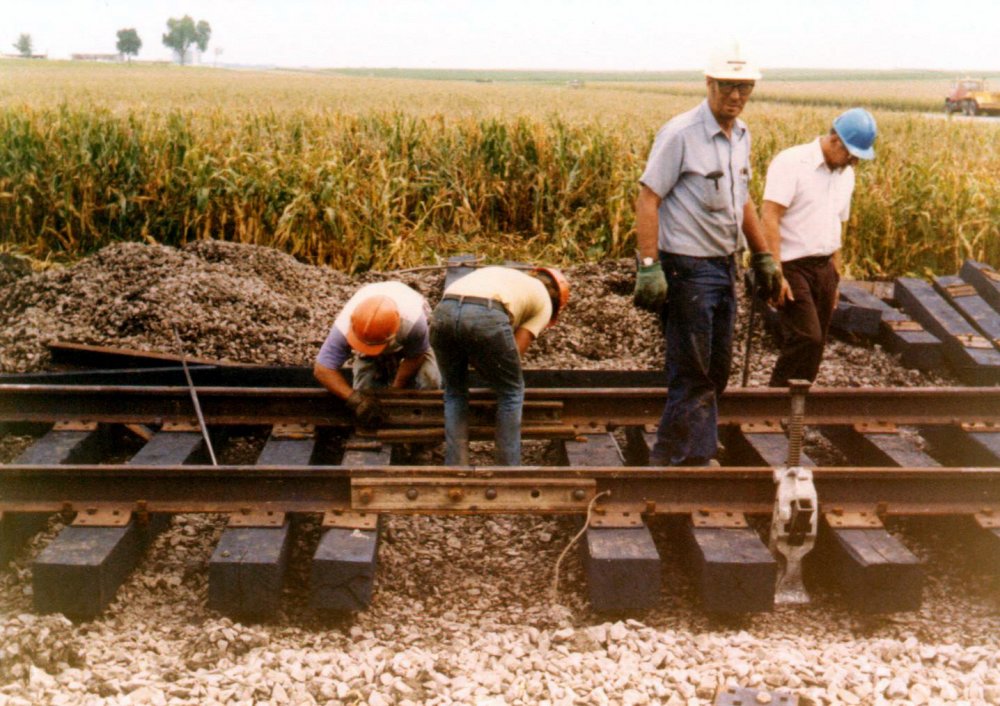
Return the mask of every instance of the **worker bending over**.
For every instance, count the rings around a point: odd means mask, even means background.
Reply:
[[[520,465],[521,426],[524,391],[521,357],[533,340],[548,326],[552,326],[568,301],[569,284],[561,273],[553,268],[539,268],[527,273],[514,269],[494,266],[476,270],[453,283],[445,292],[432,317],[431,342],[438,359],[444,383],[444,406],[447,465],[469,465],[469,434],[468,371],[470,363],[497,394],[495,437],[497,465]]]
[[[382,418],[381,409],[374,388],[399,388],[438,389],[441,385],[441,378],[430,342],[428,327],[429,306],[422,295],[401,282],[390,281],[365,285],[351,297],[337,317],[317,357],[314,367],[314,376],[328,391],[344,400],[362,426],[376,426]],[[353,366],[353,389],[339,370],[351,356],[352,350],[357,353]]]
[[[821,361],[831,319],[837,303],[839,279],[839,256],[844,225],[849,216],[851,199],[855,183],[854,165],[861,159],[874,159],[873,145],[877,131],[874,117],[864,109],[854,108],[836,118],[829,133],[808,143],[786,149],[775,157],[768,169],[762,211],[762,222],[770,250],[781,263],[782,278],[779,291],[774,301],[780,312],[781,348],[769,385],[784,388],[793,379],[815,380]]]

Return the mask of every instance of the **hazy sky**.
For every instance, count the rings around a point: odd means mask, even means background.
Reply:
[[[501,1],[413,0],[0,0],[0,42],[7,53],[22,32],[31,34],[36,52],[67,59],[71,52],[114,53],[117,29],[135,26],[143,42],[140,59],[170,58],[161,40],[167,18],[185,15],[211,23],[213,33],[205,61],[213,61],[215,48],[222,48],[220,62],[323,67],[543,68],[630,70],[701,69],[712,46],[737,37],[750,57],[763,67],[1000,69],[1000,0],[759,0],[746,2],[690,0],[505,0]]]

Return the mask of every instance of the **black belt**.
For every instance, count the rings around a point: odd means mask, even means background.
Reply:
[[[830,261],[833,256],[832,254],[828,255],[823,255],[807,256],[788,261],[783,264],[793,264],[807,266],[820,266],[825,265]]]
[[[508,318],[512,320],[512,315],[505,305],[499,300],[490,298],[475,296],[469,296],[454,294],[445,294],[442,300],[452,300],[457,301],[461,304],[469,303],[487,307],[488,308],[501,310]]]

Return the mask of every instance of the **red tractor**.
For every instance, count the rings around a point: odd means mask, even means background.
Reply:
[[[985,79],[967,78],[954,80],[951,90],[945,98],[945,110],[947,114],[961,112],[968,116],[972,116],[983,113],[1000,113],[1000,93],[988,90]]]

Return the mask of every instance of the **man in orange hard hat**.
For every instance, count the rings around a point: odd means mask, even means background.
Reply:
[[[440,389],[441,379],[434,353],[430,345],[428,326],[429,306],[422,295],[401,282],[390,281],[366,285],[358,290],[348,301],[337,317],[317,357],[314,367],[314,376],[328,391],[344,400],[362,426],[375,426],[381,419],[381,409],[373,389],[382,387],[428,389]],[[353,354],[357,354],[353,366],[353,388],[339,370]]]
[[[562,273],[552,268],[537,268],[528,273],[512,268],[491,266],[476,270],[450,285],[433,313],[431,341],[440,363],[444,386],[444,407],[446,446],[446,465],[469,465],[469,433],[468,370],[470,363],[498,395],[495,428],[495,457],[497,465],[520,465],[521,445],[521,422],[524,397],[524,383],[520,359],[531,343],[545,328],[554,324],[568,302],[569,285]]]

